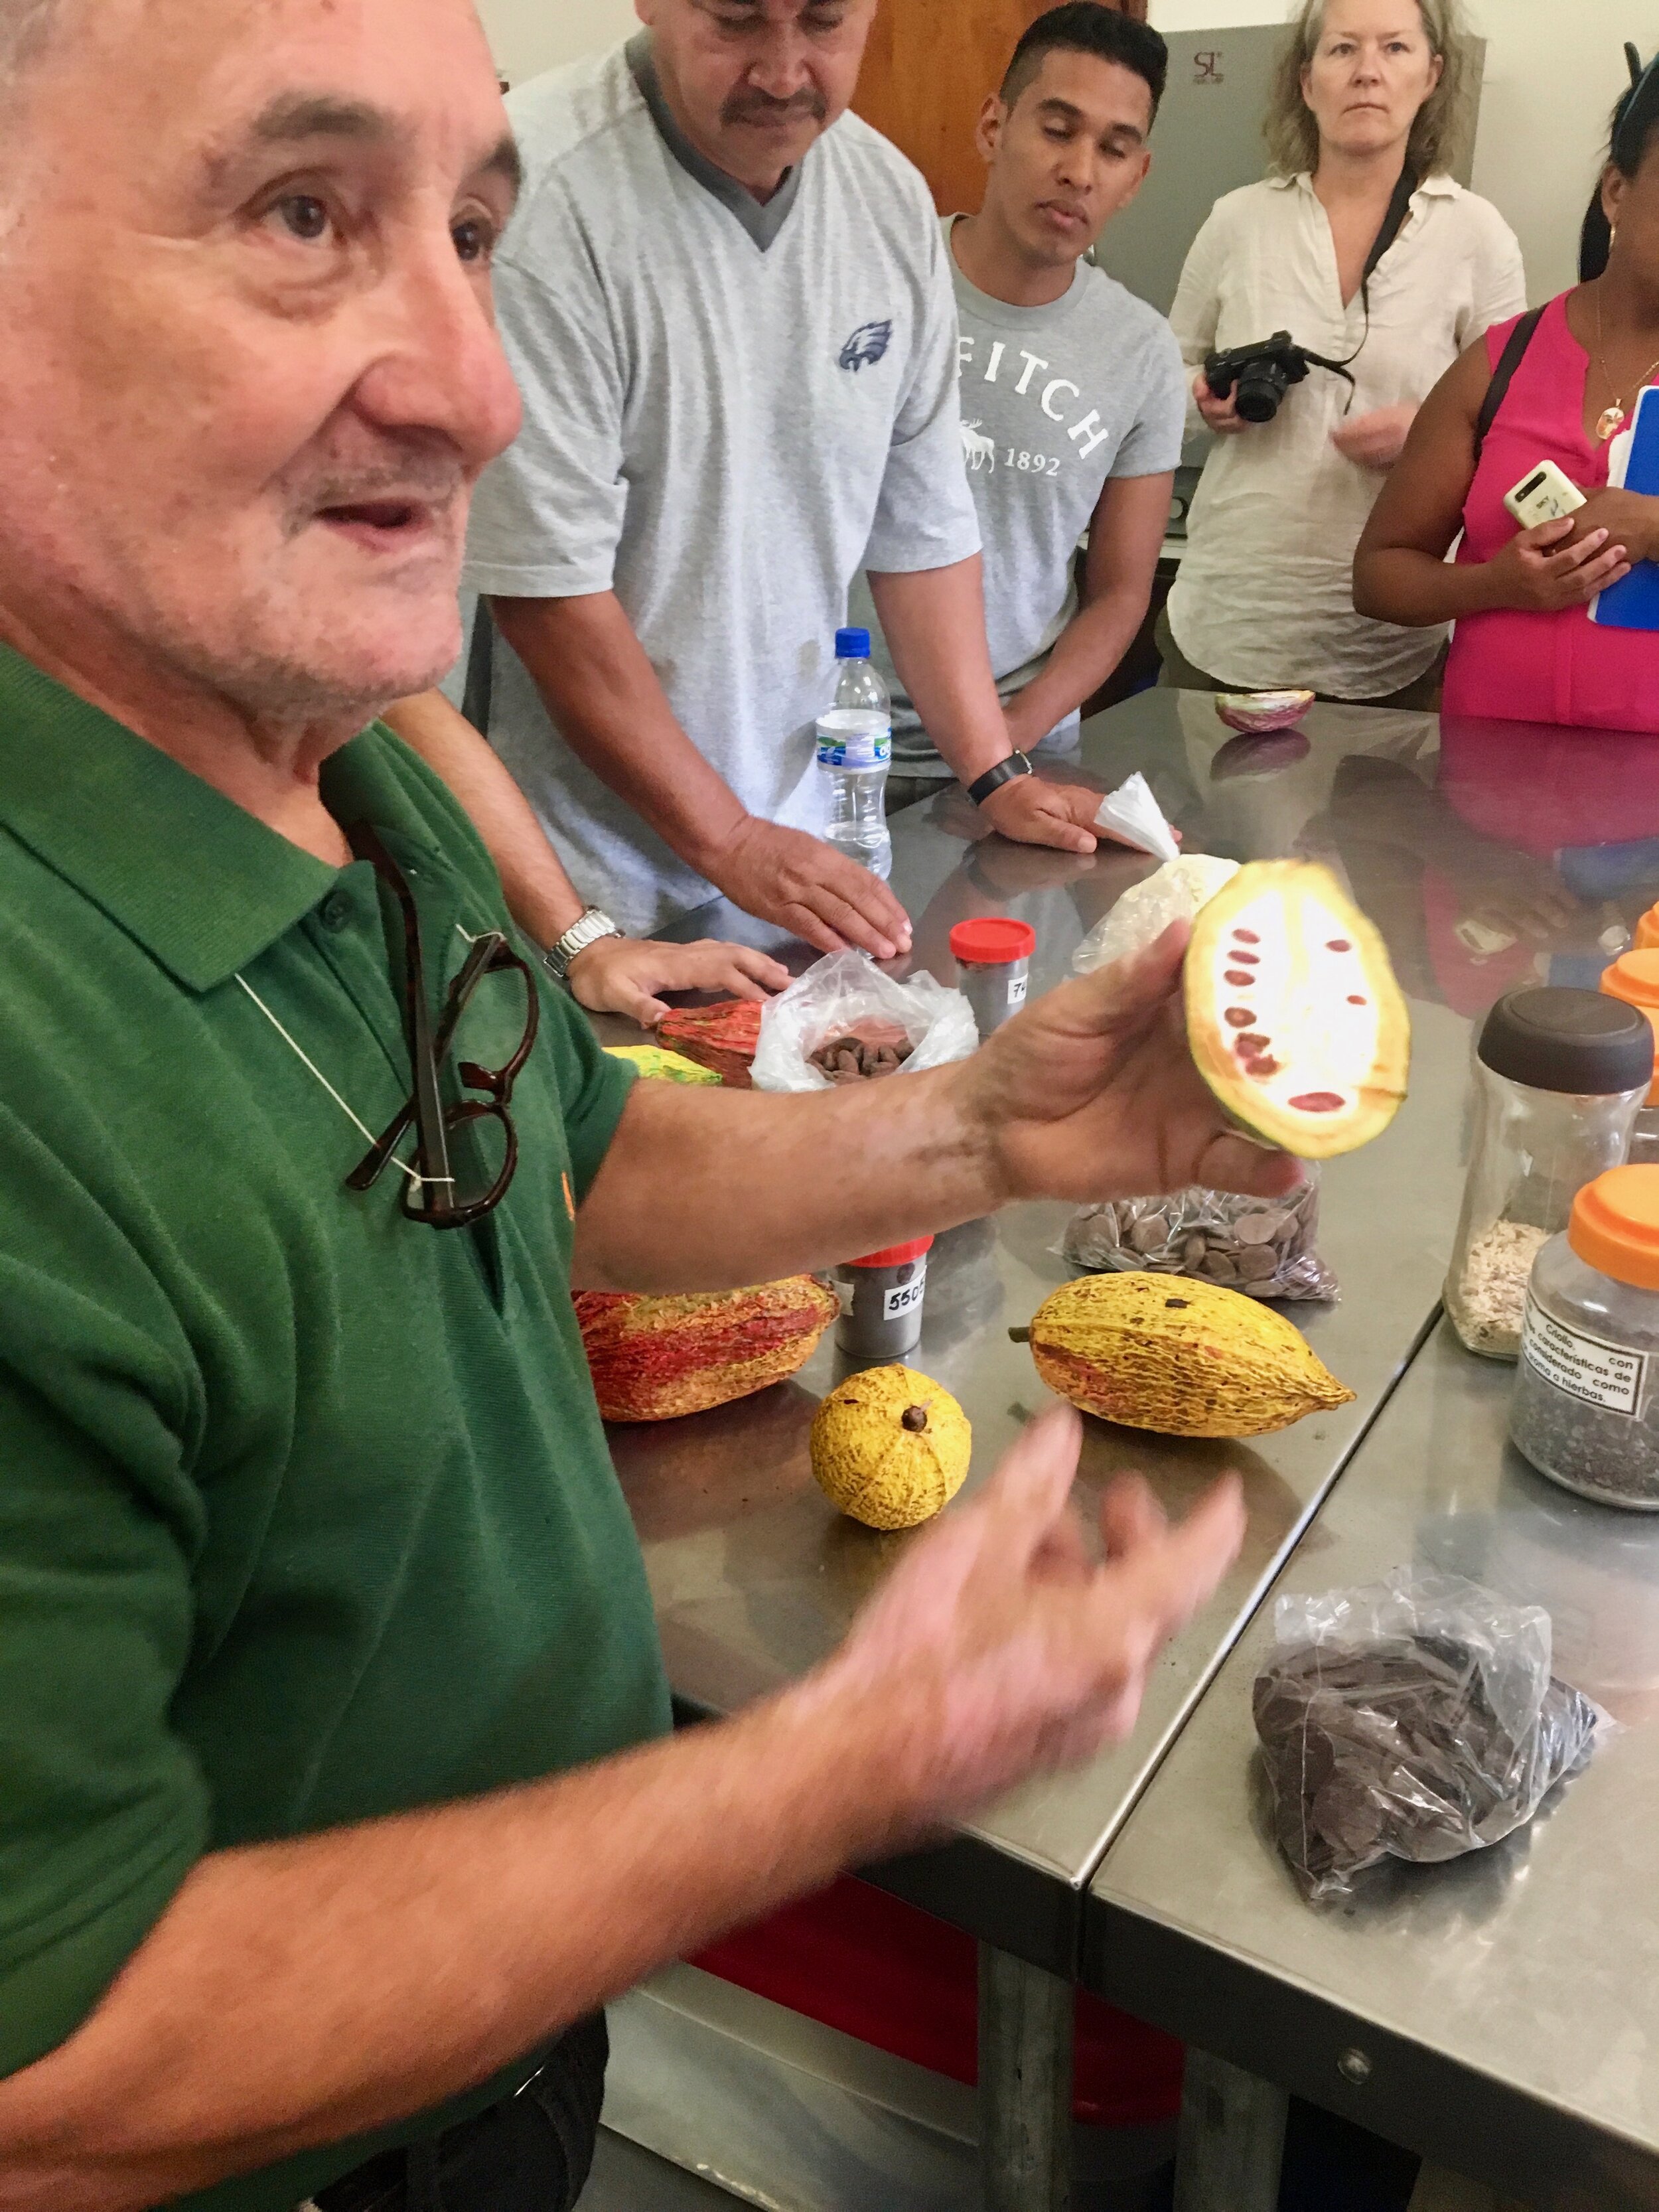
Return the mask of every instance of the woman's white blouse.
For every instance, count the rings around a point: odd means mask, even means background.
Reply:
[[[1497,209],[1443,175],[1428,177],[1413,196],[1404,227],[1370,279],[1369,332],[1360,293],[1344,308],[1329,222],[1306,173],[1246,186],[1218,199],[1189,251],[1170,319],[1188,364],[1286,329],[1299,345],[1350,364],[1356,387],[1317,368],[1288,394],[1273,422],[1216,441],[1189,516],[1188,544],[1168,610],[1180,650],[1205,672],[1243,690],[1302,686],[1341,698],[1376,698],[1404,688],[1426,672],[1444,640],[1443,629],[1401,629],[1358,616],[1351,600],[1352,556],[1383,477],[1345,458],[1330,441],[1341,422],[1380,407],[1419,403],[1460,354],[1490,326],[1522,311],[1526,302],[1521,249]]]

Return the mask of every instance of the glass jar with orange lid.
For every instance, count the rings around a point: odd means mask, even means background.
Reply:
[[[1602,974],[1600,988],[1605,993],[1643,1011],[1653,1026],[1659,1041],[1659,908],[1645,912],[1638,923],[1635,948],[1618,958]],[[1635,1120],[1627,1156],[1630,1164],[1659,1164],[1659,1080],[1657,1077]]]
[[[1542,1473],[1577,1494],[1636,1510],[1659,1511],[1659,1165],[1627,1165],[1607,1171],[1578,1192],[1567,1229],[1539,1252],[1530,1279],[1509,1428],[1515,1446]]]

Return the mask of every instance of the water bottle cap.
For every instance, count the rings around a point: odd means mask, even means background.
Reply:
[[[838,660],[869,659],[871,651],[871,636],[868,629],[854,628],[842,628],[836,633],[836,656]]]

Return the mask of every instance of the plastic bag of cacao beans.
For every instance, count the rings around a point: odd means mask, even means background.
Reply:
[[[1286,1198],[1268,1201],[1196,1186],[1163,1197],[1126,1199],[1085,1206],[1071,1218],[1060,1248],[1061,1255],[1078,1267],[1098,1272],[1147,1271],[1185,1274],[1260,1298],[1338,1300],[1339,1282],[1316,1251],[1318,1185],[1311,1171],[1301,1188]]]
[[[925,970],[901,982],[883,973],[863,952],[847,951],[823,957],[763,1009],[751,1074],[754,1088],[774,1092],[831,1089],[837,1079],[860,1081],[878,1074],[921,1072],[966,1057],[978,1048],[978,1032],[969,1003],[960,992],[945,988]],[[838,1066],[837,1046],[846,1049],[846,1066]]]

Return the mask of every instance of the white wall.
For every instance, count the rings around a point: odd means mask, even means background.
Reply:
[[[1627,80],[1621,42],[1634,37],[1646,56],[1659,41],[1659,0],[1470,0],[1470,15],[1488,42],[1485,87],[1474,175],[1474,185],[1498,205],[1521,239],[1533,300],[1545,299],[1575,281],[1577,230],[1598,167],[1609,109]],[[1284,20],[1285,0],[1152,0],[1152,20],[1165,31],[1185,31]]]
[[[477,0],[499,70],[517,83],[550,67],[613,46],[638,27],[631,0]]]

